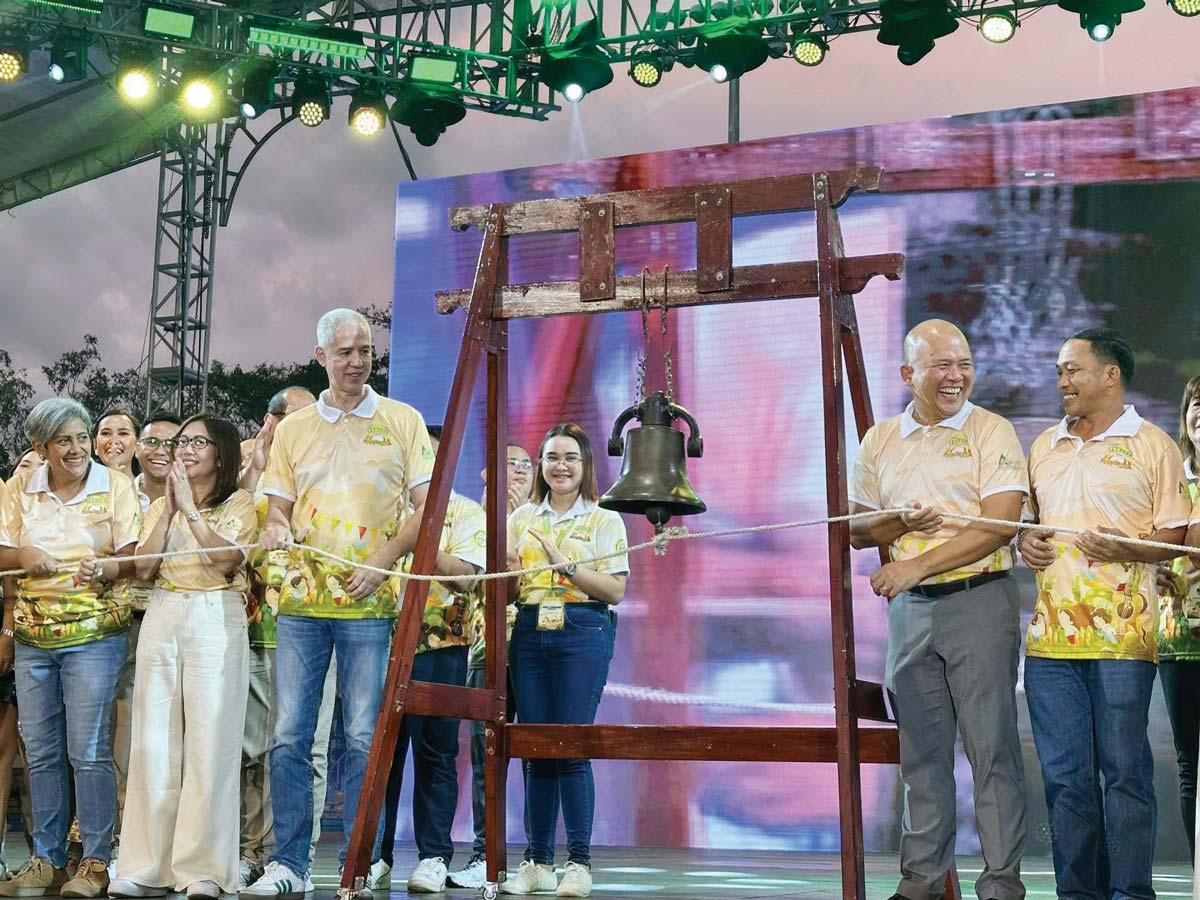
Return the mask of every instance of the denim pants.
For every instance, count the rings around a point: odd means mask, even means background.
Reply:
[[[1152,755],[1147,733],[1149,708],[1156,668],[1153,663],[1133,660],[1069,660],[1026,657],[1025,686],[1035,743],[1042,771],[1050,827],[1058,896],[1064,900],[1153,900],[1152,874],[1156,821]]]
[[[1200,661],[1187,661],[1161,660],[1159,666],[1159,675],[1171,725],[1179,769],[1180,801],[1182,816],[1192,856],[1195,857],[1195,848],[1198,755],[1200,751]]]
[[[34,827],[34,855],[48,858],[56,868],[66,866],[66,835],[71,822],[68,761],[74,773],[76,810],[83,841],[83,856],[109,861],[116,816],[116,784],[111,748],[111,714],[119,675],[126,658],[126,635],[122,633],[70,647],[46,650],[16,642],[14,663],[20,724],[28,759]]]
[[[540,631],[536,629],[537,606],[522,606],[513,630],[510,662],[516,687],[518,718],[523,724],[592,724],[606,681],[614,646],[615,626],[607,608],[597,603],[567,603],[563,629],[554,631]],[[560,801],[567,838],[569,861],[590,864],[590,844],[594,807],[594,784],[590,760],[584,759],[531,759],[526,789],[527,822],[530,834],[529,858],[540,864],[553,864],[557,805]]]
[[[313,753],[319,707],[332,653],[336,650],[336,685],[346,746],[342,766],[344,797],[343,818],[346,837],[338,856],[343,862],[355,818],[386,673],[393,619],[331,619],[283,615],[278,618],[275,683],[276,720],[269,761],[276,848],[269,859],[282,863],[299,875],[308,874],[313,824]],[[372,858],[379,858],[377,845]]]
[[[439,857],[449,866],[454,852],[451,833],[458,797],[457,763],[459,719],[405,714],[398,738],[387,783],[381,842],[381,858],[391,867],[406,754],[411,743],[413,751],[413,809],[414,837],[420,859]],[[467,667],[467,646],[426,650],[415,656],[410,680],[458,686],[463,684]]]

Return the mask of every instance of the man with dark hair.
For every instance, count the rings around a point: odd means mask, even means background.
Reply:
[[[1073,538],[1047,528],[1023,532],[1018,545],[1025,562],[1037,572],[1037,597],[1028,633],[1024,684],[1047,803],[1058,896],[1085,898],[1153,898],[1152,865],[1156,816],[1152,756],[1147,733],[1149,707],[1156,670],[1158,621],[1154,565],[1174,557],[1173,552],[1118,542],[1111,535],[1142,537],[1175,545],[1183,541],[1190,512],[1182,455],[1175,441],[1125,403],[1125,388],[1134,372],[1132,352],[1120,335],[1107,329],[1079,332],[1064,343],[1057,360],[1058,384],[1066,416],[1036,439],[1029,452],[1030,500],[1034,520],[1081,532]]]

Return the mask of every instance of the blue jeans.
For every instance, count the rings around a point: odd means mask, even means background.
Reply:
[[[380,858],[392,866],[396,827],[406,754],[411,741],[414,764],[413,810],[414,836],[420,859],[439,857],[449,866],[454,852],[451,833],[458,797],[457,765],[459,720],[454,718],[413,715],[405,714],[389,773],[384,808]],[[464,683],[467,666],[467,646],[427,650],[415,656],[411,676],[414,681],[460,686]]]
[[[570,603],[566,605],[564,629],[553,631],[537,631],[537,606],[522,606],[513,630],[510,660],[516,691],[518,718],[522,724],[592,724],[606,681],[614,646],[615,626],[606,607],[592,603]],[[526,788],[526,808],[530,842],[528,858],[543,864],[553,864],[557,807],[560,801],[570,861],[589,865],[595,790],[590,760],[584,759],[531,759]]]
[[[343,817],[345,837],[338,859],[344,862],[349,836],[354,823],[387,668],[390,640],[394,624],[392,619],[345,620],[281,615],[277,621],[278,645],[276,652],[275,689],[276,719],[269,762],[276,845],[270,860],[282,863],[299,875],[307,875],[313,824],[313,748],[318,712],[331,656],[336,649],[336,680],[346,746],[342,766],[344,796]],[[378,858],[378,830],[373,857]]]
[[[1147,734],[1149,706],[1157,667],[1153,663],[1131,660],[1067,660],[1026,657],[1025,686],[1035,743],[1042,771],[1051,835],[1058,897],[1065,900],[1153,900],[1152,873],[1156,820],[1152,754]]]
[[[76,812],[83,841],[83,856],[109,861],[116,817],[116,783],[111,749],[110,726],[117,681],[126,657],[126,634],[120,634],[65,648],[48,650],[16,643],[14,664],[20,723],[28,758],[33,821],[34,855],[48,858],[56,868],[66,866],[65,842],[71,819],[68,782],[68,760],[74,773]]]

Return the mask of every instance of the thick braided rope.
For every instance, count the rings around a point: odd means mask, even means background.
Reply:
[[[900,507],[812,519],[691,533],[683,527],[668,528],[651,539],[619,551],[574,561],[581,566],[650,549],[662,554],[671,542],[686,540],[694,540],[786,530],[802,527],[833,524],[905,513],[911,509]],[[405,573],[368,565],[316,547],[293,543],[288,548],[323,557],[351,568],[364,570],[387,577],[429,582],[445,580],[445,576]],[[970,523],[1026,530],[1046,530],[1065,535],[1080,535],[1083,530],[1058,527],[1051,524],[1022,522],[952,513],[941,513],[942,518]],[[221,548],[200,548],[120,557],[121,561],[159,560],[182,556],[205,555],[236,549],[248,552],[261,549],[259,544],[232,544]],[[1118,535],[1105,535],[1111,540],[1128,545],[1175,551],[1176,556],[1198,551],[1196,547]],[[475,582],[524,577],[558,570],[555,564],[501,572],[474,575]],[[0,570],[0,577],[25,574],[23,569]],[[75,571],[78,566],[62,565],[56,571]]]

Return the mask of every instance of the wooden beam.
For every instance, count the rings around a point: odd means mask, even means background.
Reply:
[[[697,193],[715,189],[727,190],[729,183],[703,183],[676,187],[614,192],[579,198],[527,200],[503,204],[504,236],[577,231],[583,203],[612,202],[614,209],[614,226],[651,225],[694,220]],[[812,173],[800,175],[776,176],[735,182],[731,212],[735,216],[809,210],[814,208]],[[883,171],[880,167],[857,167],[828,172],[831,203],[838,206],[855,190],[878,191]],[[478,205],[450,209],[450,224],[456,230],[482,227],[491,211],[488,206]]]
[[[882,722],[892,722],[896,721],[889,715],[884,699],[883,685],[875,682],[856,680],[851,686],[851,705],[856,718]]]
[[[505,728],[509,755],[517,758],[734,761],[805,762],[833,763],[837,761],[837,735],[834,727],[780,727],[569,725],[517,725]],[[858,730],[862,762],[893,764],[898,758],[898,737],[895,728],[867,727]]]
[[[486,690],[418,681],[409,681],[404,709],[405,714],[446,717],[484,721],[495,718],[493,693]]]
[[[674,307],[791,298],[816,297],[818,288],[816,261],[736,267],[731,272],[732,287],[728,290],[699,294],[697,271],[671,271],[668,279],[668,307]],[[641,307],[641,275],[618,276],[614,299],[581,302],[579,283],[572,281],[509,285],[498,289],[499,302],[493,311],[496,318],[509,319],[619,311],[638,311]],[[903,254],[888,253],[846,258],[840,262],[840,292],[850,294],[860,292],[873,277],[882,276],[892,281],[899,280],[903,270]],[[437,311],[447,314],[470,303],[471,290],[437,292]]]

